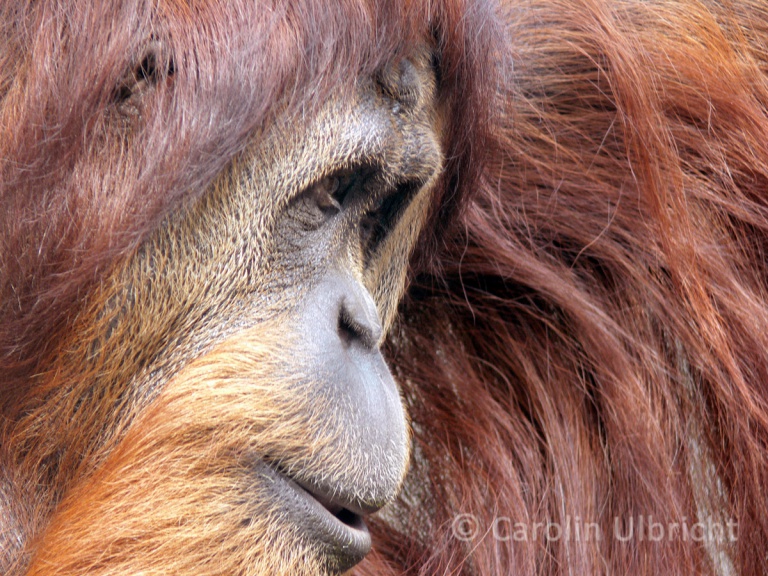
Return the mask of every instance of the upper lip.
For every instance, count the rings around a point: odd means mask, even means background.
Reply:
[[[367,530],[363,518],[364,515],[376,510],[372,509],[367,510],[361,505],[357,505],[339,496],[332,496],[326,491],[322,491],[315,487],[306,483],[293,480],[299,487],[305,491],[312,497],[336,519],[348,527],[358,530]]]
[[[362,517],[380,510],[381,505],[371,504],[346,493],[342,490],[326,486],[318,482],[293,474],[278,462],[267,460],[267,464],[280,475],[294,483],[309,494],[334,516],[342,512],[348,514]]]
[[[364,516],[375,512],[379,510],[380,506],[369,504],[357,499],[351,498],[343,494],[307,481],[302,481],[292,478],[297,484],[311,495],[330,512],[335,515],[344,512],[358,516]]]

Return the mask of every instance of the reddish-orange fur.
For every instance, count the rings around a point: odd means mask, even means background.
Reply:
[[[38,535],[55,511],[78,518],[78,498],[93,471],[78,458],[107,450],[78,428],[60,430],[45,397],[81,374],[59,360],[72,323],[82,322],[81,297],[94,291],[100,274],[135,248],[163,216],[204,188],[272,112],[275,104],[312,107],[315,98],[355,75],[373,72],[425,35],[436,34],[440,57],[440,89],[449,110],[445,144],[449,160],[431,232],[415,257],[413,281],[387,348],[403,388],[414,424],[415,454],[403,497],[373,524],[374,550],[356,574],[618,574],[765,573],[768,541],[768,315],[768,5],[762,2],[523,0],[495,8],[484,2],[445,1],[431,7],[399,3],[308,2],[292,4],[273,20],[244,1],[237,18],[233,2],[190,7],[169,1],[157,12],[146,2],[130,2],[124,13],[83,2],[0,8],[0,404],[4,421],[0,435],[0,507],[9,511],[4,526]],[[201,70],[218,72],[189,79],[179,66],[177,92],[162,95],[148,115],[159,119],[131,135],[129,150],[114,148],[121,168],[101,159],[102,146],[114,144],[106,112],[114,78],[150,35],[153,23],[174,38],[177,59],[195,53]],[[714,551],[702,542],[612,539],[614,520],[651,516],[666,524],[706,515],[738,522],[738,538]],[[504,541],[486,530],[500,517],[527,524],[565,523],[569,517],[600,526],[605,538]],[[484,530],[469,542],[457,538],[451,527],[459,514],[472,514]],[[105,403],[94,402],[95,427],[122,424]],[[52,539],[51,566],[73,553]],[[61,54],[57,38],[88,30]],[[13,537],[0,533],[0,545],[16,556]],[[59,433],[73,443],[50,446],[49,436]]]

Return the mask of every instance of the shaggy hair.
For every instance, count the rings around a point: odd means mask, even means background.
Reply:
[[[311,110],[324,96],[406,54],[423,38],[434,38],[441,99],[449,112],[444,146],[448,160],[430,226],[413,261],[412,283],[386,347],[411,413],[415,446],[412,466],[400,499],[371,523],[375,549],[355,574],[764,574],[768,542],[768,276],[768,4],[757,1],[536,0],[415,2],[181,2],[64,0],[0,5],[0,414],[0,511],[0,550],[24,547],[16,534],[33,533],[77,482],[79,459],[100,436],[51,447],[49,434],[19,425],[45,401],[56,378],[48,372],[86,295],[110,266],[134,250],[164,216],[201,193],[277,112]],[[702,521],[738,523],[737,539],[615,539],[614,529],[640,517],[664,524]],[[501,518],[533,526],[597,525],[603,538],[501,538],[493,529]],[[126,70],[150,68],[158,85],[157,96],[138,112],[120,98]],[[479,528],[470,538],[456,530],[459,515],[469,515]],[[159,62],[145,60],[147,45],[159,45]],[[30,477],[36,482],[36,502],[27,505]],[[24,429],[24,449],[9,449]]]

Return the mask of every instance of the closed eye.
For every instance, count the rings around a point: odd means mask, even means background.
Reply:
[[[418,191],[423,185],[422,181],[409,180],[393,185],[384,179],[377,168],[369,165],[362,165],[355,168],[335,171],[310,185],[300,197],[302,201],[314,207],[318,215],[313,228],[318,227],[338,214],[347,211],[358,214],[361,245],[364,257],[367,261],[375,255],[383,241],[396,225],[399,219]]]

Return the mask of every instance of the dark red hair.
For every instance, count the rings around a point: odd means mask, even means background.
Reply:
[[[413,468],[403,497],[376,529],[376,554],[358,574],[759,574],[765,571],[768,542],[768,284],[766,258],[768,240],[768,9],[763,3],[552,1],[506,2],[507,45],[501,52],[512,57],[496,102],[497,117],[482,174],[456,228],[441,247],[433,267],[415,278],[389,349],[413,416],[416,445]],[[682,526],[700,522],[735,528],[726,538],[682,537]],[[639,518],[668,528],[661,540],[639,537]],[[571,535],[544,532],[551,523],[564,530],[570,521]],[[514,522],[529,530],[510,538]],[[625,540],[632,518],[637,536]],[[464,513],[474,524],[456,524]]]

